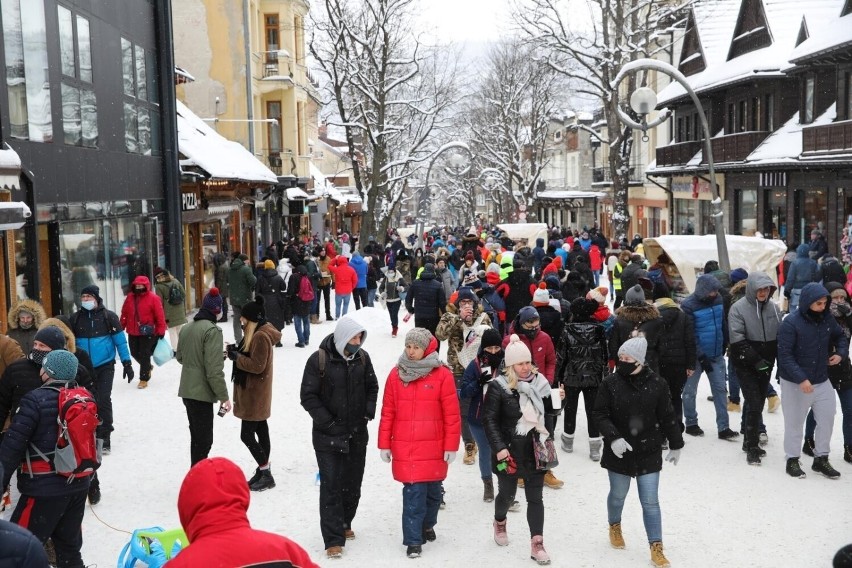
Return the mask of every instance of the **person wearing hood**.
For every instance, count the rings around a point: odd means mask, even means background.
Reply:
[[[820,284],[814,282],[805,285],[801,292],[798,310],[784,318],[778,331],[778,376],[781,380],[782,400],[784,419],[784,449],[787,461],[786,471],[789,476],[800,478],[806,477],[799,464],[803,435],[803,429],[808,412],[812,409],[816,423],[814,435],[814,459],[811,469],[831,479],[836,479],[841,475],[829,464],[830,442],[836,410],[836,399],[829,377],[829,367],[839,365],[849,354],[849,342],[842,329],[829,310],[830,298],[828,290]]]
[[[604,379],[595,402],[593,416],[606,443],[600,466],[608,471],[609,489],[607,504],[610,545],[617,549],[626,548],[621,526],[623,506],[631,483],[631,478],[635,478],[653,567],[666,567],[670,565],[663,552],[662,523],[658,492],[663,460],[662,454],[663,444],[667,440],[669,450],[664,460],[677,466],[684,443],[666,383],[644,363],[648,345],[643,337],[633,337],[620,346],[615,372]]]
[[[446,308],[447,300],[443,286],[437,279],[435,268],[432,263],[427,263],[419,278],[412,283],[405,298],[407,312],[414,315],[415,326],[427,329],[434,335],[443,312]]]
[[[263,302],[266,320],[275,327],[277,331],[282,331],[288,322],[292,322],[292,314],[287,293],[287,283],[276,269],[273,260],[267,259],[263,264],[263,269],[259,272],[255,288],[255,295],[263,298]],[[282,347],[280,340],[275,347]]]
[[[824,283],[835,282],[843,284],[846,280],[846,273],[842,265],[837,258],[829,254],[825,254],[821,259],[820,263],[822,279]]]
[[[824,256],[828,254],[828,245],[826,240],[821,231],[815,228],[811,231],[810,236],[811,240],[808,244],[809,249],[808,253],[810,258],[819,262]]]
[[[554,343],[554,349],[558,348],[559,341],[563,330],[563,319],[562,306],[559,300],[552,298],[545,282],[540,282],[533,295],[531,304],[536,310],[540,319],[541,328],[551,339]]]
[[[131,292],[126,298],[122,307],[120,319],[121,326],[127,333],[130,353],[140,366],[139,389],[147,388],[152,369],[151,356],[158,340],[164,337],[167,329],[164,311],[160,299],[151,289],[150,282],[147,276],[138,276],[132,281]]]
[[[214,404],[218,401],[226,413],[232,409],[224,374],[224,360],[222,356],[223,336],[222,331],[216,323],[223,307],[221,295],[208,292],[203,299],[201,307],[191,322],[181,329],[178,346],[175,352],[175,359],[182,365],[178,393],[184,404],[189,425],[191,466],[207,458],[213,442]]]
[[[687,380],[694,372],[694,363],[696,359],[695,335],[692,320],[683,312],[678,304],[668,295],[665,284],[657,283],[654,288],[654,306],[658,310],[662,324],[659,340],[659,375],[668,384],[671,402],[681,429],[684,430],[682,393]]]
[[[155,271],[160,270],[155,276],[155,292],[160,299],[163,308],[168,330],[170,343],[173,349],[177,348],[180,330],[187,322],[185,303],[182,301],[177,304],[172,304],[170,300],[171,289],[176,288],[180,290],[180,294],[185,298],[186,294],[184,287],[177,279],[173,277],[169,271],[158,267]],[[219,289],[214,287],[215,291],[219,295]]]
[[[233,383],[234,415],[242,420],[240,437],[259,466],[247,483],[252,491],[262,491],[276,487],[272,476],[269,461],[271,449],[268,421],[271,414],[273,371],[273,346],[281,344],[281,332],[268,321],[264,303],[259,296],[255,301],[243,305],[241,311],[241,324],[244,329],[244,337],[236,346],[229,345],[225,354],[233,363],[232,379]]]
[[[241,306],[249,302],[253,297],[256,284],[257,278],[251,268],[247,263],[249,257],[236,251],[232,256],[232,260],[230,264],[228,280],[229,284],[230,300],[233,316],[232,322],[235,341],[240,341],[243,336],[239,319]]]
[[[356,286],[353,290],[353,297],[356,310],[360,310],[362,306],[367,307],[367,280],[368,264],[358,251],[354,251],[349,262],[350,267],[354,270],[357,276]]]
[[[228,459],[221,457],[214,457],[202,461],[190,469],[182,482],[178,497],[177,504],[181,525],[191,544],[174,557],[167,564],[169,568],[194,568],[203,566],[258,567],[265,566],[311,568],[319,568],[301,546],[286,537],[252,528],[247,515],[250,501],[250,493],[239,467]]]
[[[759,466],[765,451],[760,448],[761,437],[765,439],[765,427],[762,422],[761,413],[768,394],[768,388],[778,349],[778,332],[782,319],[780,310],[771,298],[777,289],[771,278],[764,272],[754,271],[748,276],[745,295],[732,306],[728,317],[730,342],[729,357],[739,379],[739,386],[745,399],[743,411],[745,427],[745,437],[743,448],[747,453],[747,464]]]
[[[339,320],[341,316],[347,314],[352,295],[358,283],[358,276],[352,267],[348,258],[342,255],[338,255],[335,259],[330,262],[329,267],[333,275],[333,279],[335,288],[335,305],[336,309],[335,316]]]
[[[543,260],[546,254],[544,247],[545,242],[543,238],[536,238],[536,246],[532,249],[534,274],[538,277],[541,275],[543,267]]]
[[[437,523],[442,494],[442,483],[458,451],[461,425],[456,387],[452,374],[443,364],[438,355],[438,341],[428,330],[416,327],[406,334],[404,352],[388,375],[384,389],[382,410],[378,433],[378,445],[382,461],[392,464],[393,478],[403,484],[403,505],[402,510],[403,541],[408,558],[418,558],[422,553],[422,544],[436,540],[434,527]]]
[[[301,405],[310,415],[313,422],[312,439],[320,475],[320,527],[328,558],[341,558],[347,540],[355,539],[352,523],[359,505],[369,437],[367,423],[375,417],[378,392],[378,381],[369,355],[363,348],[367,333],[363,326],[350,317],[338,319],[334,332],[322,341],[318,350],[309,357],[304,369],[300,393]]]
[[[797,311],[799,304],[799,297],[804,286],[812,282],[819,282],[822,278],[821,271],[816,260],[809,257],[809,248],[807,244],[800,244],[796,250],[796,258],[790,265],[785,282],[784,291],[785,296],[788,302],[788,313],[792,314]]]
[[[609,339],[610,369],[615,367],[615,357],[622,344],[631,338],[642,335],[647,341],[645,364],[656,373],[659,369],[660,343],[660,338],[663,331],[663,323],[656,307],[646,301],[645,290],[638,283],[626,291],[624,303],[615,313],[616,318],[613,324]]]
[[[275,265],[276,270],[281,277],[284,282],[285,290],[288,286],[291,278],[292,277],[294,265],[293,265],[288,257],[282,257],[277,263],[276,267]],[[276,262],[269,258],[274,264]],[[266,268],[264,265],[264,269]]]
[[[44,308],[35,300],[26,299],[17,302],[10,308],[7,321],[8,329],[6,335],[18,342],[23,352],[28,354],[32,349],[33,341],[35,335],[42,323],[47,317]]]
[[[502,278],[501,282],[496,288],[497,293],[503,298],[506,308],[506,321],[512,322],[523,307],[530,305],[536,284],[531,275],[531,265],[527,261],[530,257],[528,248],[522,248],[509,261],[513,268],[512,272]],[[505,252],[502,256],[504,262],[507,255]]]

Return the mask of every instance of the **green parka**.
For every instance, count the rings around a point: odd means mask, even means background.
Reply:
[[[157,295],[161,300],[163,307],[167,327],[171,328],[182,325],[187,324],[186,309],[184,303],[176,305],[169,303],[169,294],[172,286],[178,286],[182,291],[185,299],[186,293],[184,287],[178,280],[171,276],[162,276],[157,278],[154,290]]]
[[[182,366],[178,397],[213,403],[228,400],[229,396],[224,374],[223,337],[221,329],[209,318],[214,316],[206,310],[201,310],[193,321],[181,329],[176,356],[177,360]]]
[[[250,266],[246,265],[245,262],[237,258],[231,262],[229,272],[229,287],[230,301],[232,306],[241,307],[254,299],[254,292],[257,279]]]

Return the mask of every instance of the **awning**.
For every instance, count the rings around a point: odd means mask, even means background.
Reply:
[[[215,201],[208,201],[207,211],[210,216],[219,216],[228,214],[234,212],[239,212],[241,207],[239,200],[227,200]]]
[[[4,149],[0,150],[0,189],[15,190],[20,189],[21,161],[17,153],[6,144]]]
[[[297,188],[286,188],[287,195],[288,200],[295,200],[308,199],[311,197],[307,193],[300,188],[296,187]]]

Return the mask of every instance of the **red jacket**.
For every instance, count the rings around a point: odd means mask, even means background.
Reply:
[[[397,366],[392,369],[385,384],[378,438],[378,448],[391,450],[393,475],[395,480],[406,483],[441,481],[447,477],[448,465],[444,458],[444,452],[458,452],[461,425],[459,404],[453,375],[447,367],[441,366],[434,369],[424,376],[407,383],[400,379]],[[437,340],[433,337],[425,355],[437,350]]]
[[[347,258],[340,254],[329,263],[329,268],[334,276],[335,294],[340,295],[350,294],[357,286],[358,276],[354,269],[350,266]]]
[[[156,336],[164,336],[167,331],[167,327],[162,302],[156,293],[152,292],[149,279],[145,276],[137,276],[131,284],[131,293],[126,296],[121,312],[120,323],[123,329],[131,336],[140,336],[139,325],[154,325]],[[132,292],[132,288],[139,285],[145,286],[146,292],[138,295]]]
[[[194,466],[184,478],[178,498],[178,510],[181,524],[191,544],[165,565],[169,568],[232,568],[243,567],[320,568],[299,545],[285,537],[251,528],[247,516],[249,501],[249,490],[242,472],[236,464],[224,458],[204,459]]]
[[[333,243],[329,241],[325,245],[326,254],[329,259],[334,259],[337,255],[336,249]]]
[[[516,333],[521,341],[528,347],[532,355],[532,362],[539,371],[548,381],[552,385],[554,381],[556,366],[556,355],[554,346],[550,336],[545,332],[540,329],[535,338],[531,341],[525,334],[515,332],[514,323],[509,327],[511,328],[503,340],[503,349],[507,346],[513,333]]]
[[[589,252],[590,262],[590,266],[593,271],[601,271],[603,264],[603,260],[601,252],[598,246],[593,244],[590,248]]]

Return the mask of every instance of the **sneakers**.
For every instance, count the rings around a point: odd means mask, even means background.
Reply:
[[[601,460],[601,454],[603,443],[602,437],[595,438],[591,438],[589,441],[590,448],[590,452],[589,456],[592,461],[597,462]]]
[[[148,381],[146,380],[140,380],[139,384],[137,386],[138,389],[146,389],[148,385]]]
[[[728,403],[727,404],[727,410],[730,412],[741,412],[741,404],[739,403],[734,402],[729,399]]]
[[[101,499],[101,492],[99,488],[99,484],[91,483],[88,492],[88,498],[91,505],[95,505],[99,503]]]
[[[434,542],[437,537],[434,528],[424,528],[422,532],[422,537],[424,542]]]
[[[343,546],[332,546],[326,549],[326,554],[327,558],[332,559],[338,559],[342,558],[343,554]]]
[[[573,449],[574,435],[563,434],[561,436],[561,446],[563,450],[567,453],[572,453]]]
[[[494,490],[493,479],[484,479],[483,482],[484,486],[483,499],[484,502],[493,502],[495,497]]]
[[[557,489],[561,488],[564,484],[564,482],[555,477],[555,476],[551,470],[548,470],[545,475],[544,480],[544,485],[552,489]]]
[[[543,538],[540,534],[531,538],[531,548],[530,557],[540,565],[549,565],[551,561],[549,556],[545,550],[543,544]]]
[[[502,521],[498,521],[494,520],[493,523],[494,540],[498,546],[507,546],[509,543],[506,527],[507,523],[507,518]]]
[[[693,425],[685,427],[685,433],[697,437],[704,437],[704,431],[697,425]]]
[[[753,449],[747,452],[747,465],[761,466],[761,456],[760,452],[763,450],[757,449]]]
[[[733,441],[739,437],[739,433],[733,431],[729,428],[727,428],[718,432],[718,439],[728,441]]]
[[[772,395],[767,398],[768,412],[773,414],[781,405],[781,401],[778,395]]]
[[[623,538],[621,527],[621,523],[613,523],[609,525],[609,536],[610,542],[612,547],[618,549],[625,549],[625,542]]]
[[[806,478],[806,474],[801,468],[798,458],[791,458],[787,460],[786,469],[786,473],[792,477],[802,479]]]
[[[810,438],[806,437],[804,440],[802,451],[805,454],[811,457],[814,457],[814,438]]]
[[[761,432],[759,435],[759,446],[763,447],[767,445],[768,445],[768,436],[766,432]]]
[[[815,457],[811,469],[816,472],[820,473],[830,479],[837,479],[840,477],[840,473],[832,467],[828,460],[828,456],[823,456],[819,457]]]
[[[654,542],[650,544],[651,558],[651,565],[660,568],[666,568],[671,566],[671,565],[664,555],[662,542]]]
[[[354,540],[356,537],[355,532],[351,529],[345,529],[344,532],[344,536],[346,540]]]
[[[412,545],[407,547],[406,554],[408,558],[419,558],[422,553],[422,545]]]
[[[516,512],[520,511],[521,508],[520,503],[518,500],[513,500],[512,504],[509,507],[508,511],[511,512]]]
[[[475,443],[465,443],[465,452],[463,462],[466,465],[474,465],[477,452],[477,448]]]
[[[276,484],[270,470],[269,469],[265,470],[260,470],[260,477],[252,484],[249,487],[251,491],[258,491],[256,492],[264,491],[268,489],[274,488]]]

